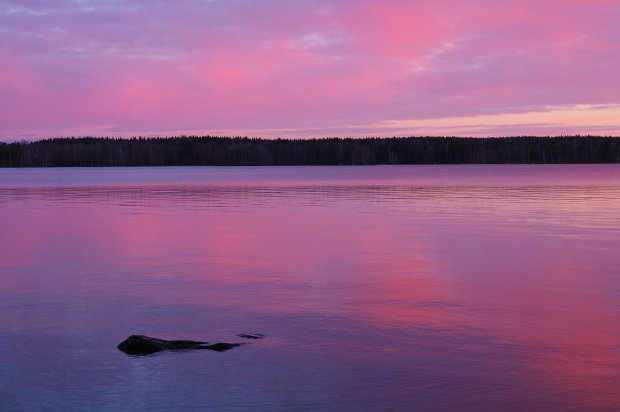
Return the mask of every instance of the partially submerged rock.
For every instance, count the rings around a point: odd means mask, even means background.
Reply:
[[[237,336],[247,339],[253,339],[255,340],[259,339],[263,339],[265,336],[262,334],[237,334]]]
[[[128,355],[139,356],[149,355],[155,353],[166,350],[174,351],[195,350],[209,350],[223,352],[244,344],[240,343],[220,343],[210,344],[206,342],[186,340],[166,340],[140,335],[132,335],[118,345],[117,348]]]

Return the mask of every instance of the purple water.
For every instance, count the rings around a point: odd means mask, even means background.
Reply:
[[[620,165],[486,166],[474,166],[44,169],[0,169],[0,410],[7,410],[224,410],[314,411],[439,410],[620,410]],[[137,359],[115,349],[131,333],[163,338],[237,342],[236,333],[263,333],[268,337],[224,353],[205,351],[159,354]]]

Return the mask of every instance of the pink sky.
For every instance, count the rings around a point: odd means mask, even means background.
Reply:
[[[0,140],[13,140],[60,136],[111,136],[207,134],[273,137],[431,135],[620,134],[620,0],[486,0],[482,1],[442,0],[187,0],[165,1],[143,0],[0,0]]]

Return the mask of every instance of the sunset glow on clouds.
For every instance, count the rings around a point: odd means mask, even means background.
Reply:
[[[620,134],[620,0],[486,0],[482,1],[432,0],[60,0],[0,0],[0,138],[4,140],[75,135],[119,136],[197,134],[243,135],[273,137],[427,135]]]

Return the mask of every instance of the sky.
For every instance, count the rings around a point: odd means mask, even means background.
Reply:
[[[67,136],[116,136],[225,135],[267,137],[382,136],[434,135],[479,136],[590,134],[620,135],[620,0],[129,0],[0,0],[0,139],[6,141]]]

